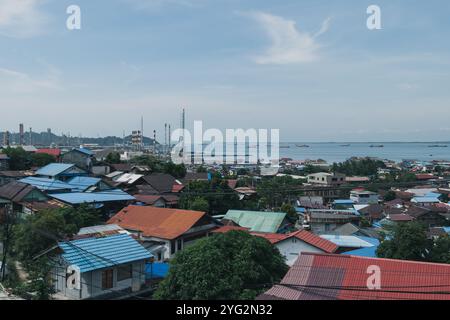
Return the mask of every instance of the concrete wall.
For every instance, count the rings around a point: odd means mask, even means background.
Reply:
[[[286,258],[287,265],[292,266],[296,261],[301,253],[305,252],[316,253],[323,253],[323,251],[315,247],[310,245],[299,239],[293,237],[286,240],[278,243],[275,245],[279,250],[282,255]]]

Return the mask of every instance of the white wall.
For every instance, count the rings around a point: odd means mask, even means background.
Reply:
[[[285,240],[274,245],[279,249],[279,250],[282,255],[286,258],[287,265],[292,266],[296,261],[300,254],[304,252],[317,253],[322,253],[325,252],[315,247],[310,245],[299,239],[293,237]]]

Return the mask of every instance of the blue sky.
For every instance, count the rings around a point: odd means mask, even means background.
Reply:
[[[450,41],[450,2],[443,0],[405,1],[236,0],[0,0],[0,130],[17,131],[19,121],[39,132],[51,127],[55,133],[68,132],[75,136],[121,135],[139,127],[140,115],[144,115],[146,132],[157,129],[161,136],[166,122],[178,127],[181,107],[186,107],[189,128],[195,120],[203,120],[206,128],[279,128],[283,141],[387,141],[450,140]],[[70,31],[66,29],[66,8],[72,4],[80,5],[82,15],[82,30]],[[367,7],[372,4],[380,5],[382,12],[382,30],[369,31],[366,26]]]

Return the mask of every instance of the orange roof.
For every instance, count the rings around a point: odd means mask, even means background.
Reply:
[[[151,237],[155,237],[172,240],[177,238],[193,227],[207,213],[203,212],[194,211],[144,206],[135,206],[131,205],[121,210],[106,223],[111,224],[116,224],[125,229],[138,231],[142,232],[144,236]]]

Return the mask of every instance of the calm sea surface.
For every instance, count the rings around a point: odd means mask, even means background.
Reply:
[[[330,163],[344,161],[349,158],[354,156],[361,157],[375,157],[397,161],[405,159],[412,159],[421,161],[440,160],[446,160],[450,161],[450,142],[428,143],[388,143],[383,143],[280,143],[280,157],[288,157],[296,160],[313,159],[323,159]],[[382,145],[385,147],[371,147],[371,145]],[[429,147],[433,145],[446,146],[448,147]],[[296,145],[307,145],[310,147],[299,147]],[[290,148],[282,148],[287,146]]]

